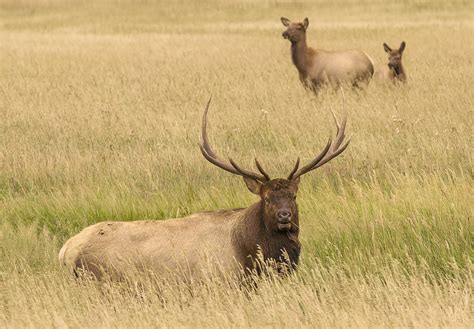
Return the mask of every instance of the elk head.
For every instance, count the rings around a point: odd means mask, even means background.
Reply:
[[[282,17],[281,16],[281,21],[284,26],[288,29],[282,33],[282,37],[289,40],[293,43],[296,43],[305,38],[305,34],[309,24],[309,22],[308,18],[305,18],[303,22],[294,22],[296,23],[291,22],[288,18]]]
[[[296,199],[300,177],[301,176],[323,165],[339,155],[346,149],[350,141],[350,139],[343,144],[345,136],[346,119],[344,118],[340,126],[333,113],[337,129],[336,137],[334,141],[330,137],[322,152],[306,165],[300,168],[300,159],[298,158],[292,170],[286,179],[271,179],[256,158],[255,163],[259,173],[244,169],[231,159],[227,162],[219,158],[210,146],[207,134],[207,115],[211,99],[210,99],[204,112],[202,123],[200,149],[204,157],[210,162],[220,168],[231,173],[242,177],[249,190],[260,197],[261,201],[264,225],[269,232],[277,232],[299,231],[299,226],[298,211]]]
[[[406,45],[407,44],[403,41],[400,46],[399,49],[393,49],[389,47],[386,43],[383,43],[383,45],[385,52],[389,54],[389,61],[388,66],[392,69],[396,70],[396,71],[400,68],[402,60],[402,55]]]

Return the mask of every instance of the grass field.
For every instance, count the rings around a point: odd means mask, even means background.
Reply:
[[[473,63],[474,8],[470,1],[239,1],[119,1],[0,0],[0,327],[215,327],[224,328],[247,327],[468,327],[473,320],[474,195],[474,68]],[[209,282],[188,286],[152,277],[127,282],[99,285],[93,282],[77,283],[60,267],[56,256],[64,240],[88,225],[103,220],[165,219],[199,211],[248,206],[256,200],[240,179],[206,163],[197,146],[202,112],[210,95],[214,96],[210,112],[210,135],[219,152],[249,166],[256,155],[273,176],[286,176],[299,155],[305,162],[323,147],[334,127],[330,110],[348,118],[352,142],[345,154],[301,180],[299,200],[301,222],[302,260],[298,273],[285,280],[264,282],[256,292],[248,294],[227,282]],[[372,84],[365,90],[345,90],[345,107],[339,91],[327,90],[316,96],[303,90],[291,61],[289,43],[281,37],[280,15],[299,20],[309,16],[308,44],[326,49],[362,48],[379,64],[387,62],[381,43],[398,46],[403,39],[407,44],[404,61],[409,83],[400,87]]]

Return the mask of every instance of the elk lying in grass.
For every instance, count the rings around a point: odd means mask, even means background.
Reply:
[[[383,45],[385,52],[389,54],[389,61],[387,65],[384,65],[377,70],[376,74],[376,78],[381,80],[385,80],[395,82],[397,81],[406,82],[406,74],[402,62],[402,56],[406,45],[407,44],[403,41],[398,49],[391,49],[385,42]]]
[[[308,17],[302,22],[292,22],[287,18],[282,17],[281,21],[287,29],[282,35],[283,37],[291,42],[291,49],[292,61],[298,70],[300,79],[304,86],[314,91],[324,84],[338,84],[341,82],[348,82],[356,85],[362,81],[367,81],[373,76],[374,70],[374,66],[373,62],[367,54],[360,50],[329,51],[307,47],[306,33],[309,23]]]
[[[60,262],[68,267],[73,273],[88,272],[100,279],[105,274],[111,274],[119,277],[126,272],[130,263],[150,270],[154,273],[160,273],[166,270],[179,272],[183,270],[188,274],[199,277],[206,266],[214,264],[225,273],[238,275],[250,271],[258,271],[258,264],[255,260],[262,259],[292,270],[298,263],[300,251],[298,210],[296,200],[300,176],[320,167],[342,153],[350,142],[343,143],[345,136],[346,119],[339,125],[335,117],[337,132],[334,142],[330,138],[323,151],[306,165],[299,169],[299,158],[293,169],[286,179],[271,179],[256,159],[255,161],[259,174],[245,169],[231,159],[227,162],[221,159],[210,146],[207,133],[207,116],[210,100],[203,114],[200,148],[203,155],[209,162],[226,171],[242,177],[249,190],[261,198],[258,202],[245,209],[234,209],[194,214],[184,218],[153,221],[113,222],[101,222],[88,227],[65,243],[59,254]]]

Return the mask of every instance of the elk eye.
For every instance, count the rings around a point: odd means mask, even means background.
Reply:
[[[297,196],[295,194],[293,197],[293,200],[296,200]]]
[[[270,199],[267,197],[265,197],[264,200],[268,205],[270,203]]]

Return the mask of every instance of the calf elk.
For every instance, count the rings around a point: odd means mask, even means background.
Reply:
[[[403,41],[398,49],[391,49],[385,42],[383,45],[385,52],[389,54],[389,61],[387,65],[384,65],[377,70],[376,74],[376,78],[380,80],[385,80],[395,82],[397,81],[406,82],[407,77],[402,63],[402,56],[406,45],[407,44]]]
[[[299,168],[299,158],[286,179],[271,179],[256,159],[257,173],[243,168],[230,158],[228,162],[220,158],[210,146],[207,133],[207,117],[210,101],[209,99],[202,120],[200,150],[205,158],[214,165],[230,173],[242,177],[249,190],[261,198],[258,202],[245,209],[233,209],[193,214],[184,218],[125,222],[101,222],[88,227],[65,243],[59,254],[59,261],[76,274],[85,270],[100,279],[105,274],[122,277],[131,263],[141,268],[146,268],[158,274],[168,270],[176,271],[185,270],[187,274],[196,277],[202,276],[203,270],[212,263],[225,273],[238,275],[259,269],[257,260],[271,261],[291,270],[297,265],[300,253],[298,209],[296,199],[299,181],[301,176],[320,167],[342,153],[350,142],[343,143],[345,136],[346,118],[340,125],[334,116],[337,132],[335,140],[330,139],[320,154],[303,167]]]
[[[338,84],[341,82],[348,82],[356,85],[361,81],[368,80],[373,77],[374,70],[374,66],[373,62],[367,54],[360,50],[329,51],[307,47],[306,33],[309,23],[308,17],[302,22],[292,22],[287,18],[282,17],[281,22],[288,29],[281,35],[291,42],[291,50],[292,60],[298,71],[300,80],[304,86],[314,91],[324,84]]]

